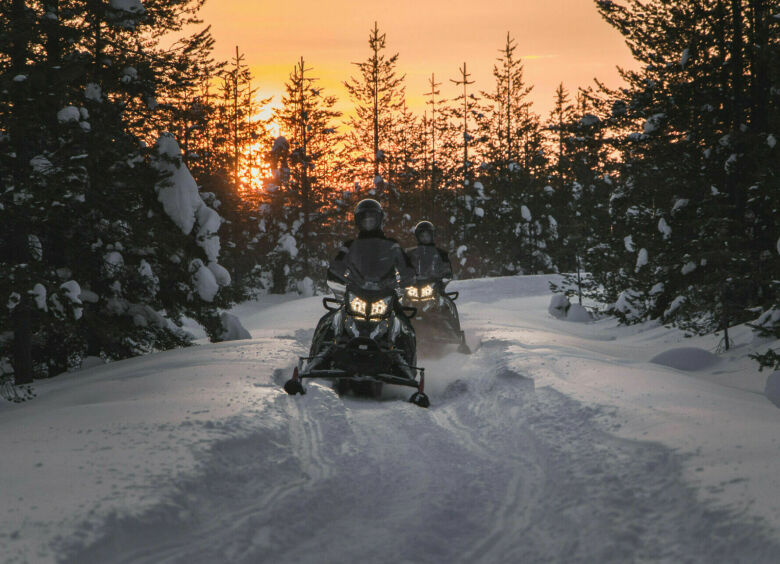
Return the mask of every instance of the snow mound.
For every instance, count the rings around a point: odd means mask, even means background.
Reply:
[[[220,336],[225,341],[241,340],[246,339],[252,339],[251,335],[244,327],[237,316],[225,312],[221,314],[220,318],[224,330]]]
[[[566,317],[568,321],[585,323],[593,320],[589,311],[580,304],[571,304]]]
[[[653,363],[670,367],[680,370],[689,371],[695,371],[707,369],[719,363],[720,359],[715,355],[705,350],[695,347],[681,347],[668,350],[657,355],[649,361]]]
[[[780,407],[780,371],[774,371],[767,379],[764,393],[769,400],[778,407]]]
[[[555,318],[568,321],[584,323],[592,321],[592,317],[586,308],[579,304],[571,304],[567,297],[561,294],[557,294],[552,297],[547,311]]]
[[[564,294],[556,294],[552,296],[548,309],[548,312],[554,317],[558,319],[565,319],[567,311],[571,304]]]

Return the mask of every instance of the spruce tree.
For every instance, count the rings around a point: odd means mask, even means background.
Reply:
[[[381,33],[376,22],[369,36],[369,46],[371,53],[366,61],[355,63],[360,74],[343,83],[354,104],[355,113],[348,122],[349,133],[346,140],[351,158],[352,173],[362,187],[368,186],[369,194],[377,196],[384,191],[384,179],[382,175],[387,173],[389,160],[393,149],[390,137],[405,97],[404,75],[398,75],[396,68],[399,54],[386,56],[386,34]]]

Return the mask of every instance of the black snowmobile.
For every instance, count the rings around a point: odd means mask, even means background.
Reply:
[[[288,394],[305,393],[302,383],[305,378],[319,378],[333,381],[336,391],[341,395],[351,391],[357,395],[380,396],[384,383],[417,388],[409,401],[421,407],[429,407],[429,399],[424,392],[424,369],[416,366],[416,337],[410,323],[400,317],[412,318],[416,313],[415,308],[401,306],[394,290],[367,290],[349,284],[342,298],[323,298],[323,305],[330,312],[318,323],[308,357],[300,357],[291,379],[283,387]]]
[[[430,349],[440,345],[457,344],[459,353],[470,355],[471,351],[467,344],[464,333],[460,328],[459,316],[454,301],[458,299],[459,292],[446,292],[448,280],[424,279],[417,281],[416,285],[406,288],[403,304],[416,310],[416,314],[412,319],[421,348]]]
[[[384,214],[380,204],[371,198],[358,203],[353,216],[359,233],[357,238],[344,243],[328,268],[328,280],[337,298],[325,298],[322,303],[329,312],[321,318],[315,331],[308,357],[301,357],[291,379],[283,387],[290,394],[305,393],[302,382],[306,377],[332,380],[339,395],[350,392],[378,397],[385,383],[416,388],[409,401],[423,407],[429,407],[429,400],[424,391],[424,369],[416,367],[416,335],[409,319],[415,315],[414,307],[405,308],[399,303],[398,290],[414,282],[414,272],[407,256],[397,241],[384,236],[381,227]]]

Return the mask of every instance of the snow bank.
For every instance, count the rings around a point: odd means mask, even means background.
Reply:
[[[713,354],[705,350],[695,347],[679,347],[661,353],[653,357],[650,362],[686,371],[696,371],[708,369],[714,366],[720,362],[719,358]]]
[[[251,339],[251,335],[244,327],[241,323],[238,317],[229,313],[223,312],[220,317],[223,329],[220,338],[224,341]]]

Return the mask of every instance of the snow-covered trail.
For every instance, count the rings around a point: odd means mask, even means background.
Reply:
[[[305,353],[321,308],[320,299],[269,299],[259,307],[250,303],[235,309],[254,339],[168,352],[100,367],[40,384],[39,397],[28,405],[0,407],[0,453],[0,475],[0,561],[97,563],[330,562],[778,562],[780,546],[780,462],[777,431],[780,412],[755,390],[758,377],[744,358],[751,346],[748,333],[734,333],[741,344],[706,371],[685,372],[647,362],[656,354],[683,344],[709,348],[704,340],[686,340],[663,328],[618,328],[609,320],[585,325],[551,319],[545,308],[550,299],[545,276],[459,282],[463,320],[475,354],[423,358],[432,408],[423,410],[406,402],[411,390],[387,390],[382,401],[338,396],[325,384],[309,383],[306,396],[289,397],[281,390],[297,354]]]
[[[603,432],[594,421],[597,410],[583,406],[550,389],[534,390],[533,382],[508,368],[510,342],[486,340],[471,358],[454,355],[425,362],[432,374],[443,374],[429,388],[437,403],[427,411],[402,401],[407,393],[392,394],[380,402],[349,397],[340,400],[327,386],[312,383],[306,396],[292,398],[279,393],[267,407],[281,424],[218,443],[206,457],[197,476],[180,484],[176,492],[146,514],[110,522],[98,544],[71,553],[68,563],[248,562],[617,562],[640,561],[689,562],[775,562],[780,549],[770,531],[700,503],[682,477],[681,458],[660,445],[616,438]],[[278,388],[290,371],[280,369],[269,379],[255,384]]]

